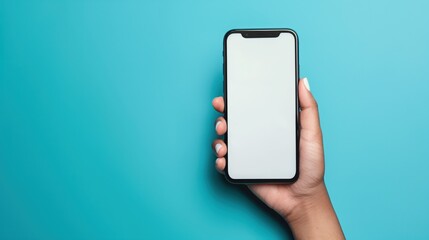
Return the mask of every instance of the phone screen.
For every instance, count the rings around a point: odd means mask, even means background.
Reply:
[[[232,179],[291,179],[295,177],[297,170],[297,108],[296,85],[297,77],[296,36],[290,32],[282,32],[276,37],[245,37],[240,33],[230,33],[225,41],[226,57],[226,106],[228,126],[227,139],[228,148],[227,161],[227,174]]]

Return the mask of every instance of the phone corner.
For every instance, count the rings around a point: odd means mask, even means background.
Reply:
[[[292,183],[293,183],[297,181],[299,177],[299,172],[298,168],[295,172],[295,174],[292,178],[288,179],[289,181],[287,182]]]
[[[224,173],[225,178],[229,183],[234,184],[240,184],[238,183],[240,182],[235,179],[230,176],[232,175],[230,175],[228,170],[226,166]]]
[[[290,28],[286,28],[288,29],[284,29],[293,36],[296,41],[297,43],[299,39],[299,38],[297,33],[294,29]]]
[[[230,35],[234,33],[237,33],[238,30],[236,29],[231,29],[229,30],[225,33],[223,38],[224,42],[225,44],[227,40]]]

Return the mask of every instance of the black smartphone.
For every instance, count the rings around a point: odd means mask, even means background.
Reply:
[[[226,178],[233,183],[283,183],[296,181],[298,177],[299,161],[299,117],[298,94],[299,67],[298,56],[298,37],[295,31],[288,29],[235,29],[227,32],[224,37],[223,53],[224,65],[224,84],[225,116],[228,126],[225,141],[228,147],[225,172]]]

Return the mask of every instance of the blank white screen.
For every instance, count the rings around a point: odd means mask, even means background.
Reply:
[[[277,38],[245,38],[239,33],[231,33],[227,39],[227,100],[228,122],[228,172],[230,177],[234,179],[289,179],[294,177],[296,172],[296,119],[295,80],[296,71],[295,64],[295,37],[290,33],[281,33]]]

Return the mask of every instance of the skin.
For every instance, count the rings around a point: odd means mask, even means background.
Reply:
[[[292,184],[250,184],[246,186],[261,200],[267,205],[283,217],[288,223],[293,233],[295,239],[345,239],[344,235],[328,194],[324,181],[324,154],[321,128],[319,119],[318,106],[312,94],[306,87],[302,78],[299,82],[299,101],[301,109],[300,114],[301,133],[300,134],[300,163],[299,167],[300,175],[297,181]],[[216,162],[216,169],[223,174],[226,165],[226,161],[224,157],[227,152],[227,147],[222,139],[217,139],[213,141],[212,147],[217,157]],[[223,136],[227,131],[227,123],[223,116],[216,119],[216,125],[215,129],[218,135]],[[223,97],[215,97],[212,102],[214,109],[220,113],[224,113],[224,101]],[[215,147],[219,142],[221,146],[216,153]]]

